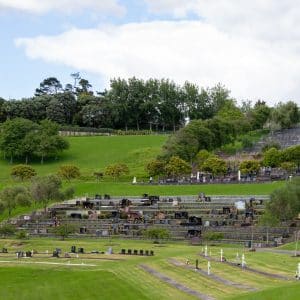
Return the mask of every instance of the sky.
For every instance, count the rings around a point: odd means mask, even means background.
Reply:
[[[128,78],[133,76],[144,79],[153,78],[169,78],[180,84],[189,81],[205,88],[221,83],[231,91],[231,95],[239,102],[249,100],[254,101],[263,100],[272,105],[291,100],[300,103],[300,1],[290,0],[109,0],[0,0],[0,97],[7,99],[18,99],[32,96],[42,80],[51,76],[57,77],[63,84],[72,83],[71,73],[80,72],[81,77],[89,80],[95,91],[101,91],[109,86],[110,79],[115,77]]]

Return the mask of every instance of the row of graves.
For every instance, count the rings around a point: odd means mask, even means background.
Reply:
[[[161,178],[156,182],[151,176],[148,183],[152,185],[155,184],[163,185],[184,184],[207,184],[246,183],[265,182],[269,182],[277,180],[290,180],[294,176],[300,176],[300,169],[296,169],[291,172],[289,172],[281,168],[261,167],[258,172],[254,172],[247,174],[241,174],[237,167],[232,167],[228,166],[227,170],[225,175],[214,176],[208,172],[196,172],[191,174],[190,177],[186,176],[179,177],[173,178]],[[132,182],[134,184],[145,184],[145,182],[138,182],[135,176]]]
[[[250,243],[250,241],[258,245],[277,245],[292,237],[294,232],[300,224],[298,221],[282,224],[278,227],[272,228],[262,227],[258,225],[259,216],[263,213],[265,205],[268,200],[268,196],[207,196],[202,193],[197,196],[153,196],[145,194],[141,197],[131,197],[121,198],[97,195],[92,198],[86,197],[63,202],[48,209],[47,213],[41,212],[19,218],[16,222],[16,226],[34,235],[50,235],[53,227],[59,226],[66,223],[71,224],[78,228],[77,235],[84,236],[104,237],[115,236],[134,238],[141,238],[146,228],[164,228],[169,231],[173,239],[182,239],[201,240],[210,233],[220,233],[223,241]]]

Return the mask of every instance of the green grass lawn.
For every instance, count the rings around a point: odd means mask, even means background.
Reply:
[[[109,194],[115,196],[126,195],[137,196],[145,193],[159,195],[198,195],[201,191],[209,195],[269,195],[271,192],[285,184],[285,182],[276,182],[260,184],[211,184],[189,185],[134,185],[129,182],[114,182],[110,181],[96,182],[92,182],[72,181],[74,182],[64,184],[67,186],[74,186],[76,195],[85,195],[87,194],[92,196],[96,194]]]
[[[145,176],[144,165],[159,154],[162,146],[168,137],[167,135],[147,135],[143,136],[105,136],[71,137],[66,138],[70,144],[70,148],[61,155],[58,160],[46,160],[42,166],[39,161],[29,163],[36,169],[38,175],[45,175],[51,173],[56,173],[60,165],[65,164],[72,164],[77,165],[80,169],[83,177],[91,177],[95,171],[103,171],[106,166],[112,163],[123,162],[129,166],[130,172],[136,176]],[[2,159],[0,162],[0,182],[10,182],[10,171],[12,166],[9,162]],[[17,164],[22,162],[14,162]]]
[[[167,242],[163,244],[154,244],[150,241],[137,240],[107,239],[68,239],[64,241],[53,239],[40,238],[26,240],[0,239],[0,248],[5,247],[9,249],[9,254],[0,254],[0,299],[42,300],[55,299],[63,300],[74,299],[180,299],[197,299],[192,296],[175,288],[141,269],[140,264],[146,265],[166,276],[187,287],[218,299],[253,299],[257,300],[274,299],[294,300],[299,298],[300,286],[292,280],[287,282],[240,270],[218,262],[212,262],[212,273],[231,281],[257,288],[258,292],[252,292],[223,284],[196,272],[192,269],[186,269],[184,264],[177,266],[172,265],[168,259],[173,258],[184,263],[189,258],[191,266],[199,258],[199,268],[206,270],[207,262],[197,254],[201,253],[202,246],[192,246],[184,242]],[[282,268],[284,273],[293,276],[296,263],[295,259],[285,254],[274,255],[270,253],[250,253],[245,250],[246,258],[253,267],[258,267],[263,263],[265,271],[276,270]],[[86,253],[73,258],[53,258],[44,253],[47,249],[50,253],[56,248],[61,248],[63,253],[69,251],[72,245],[84,248]],[[232,245],[220,245],[218,246],[208,246],[214,256],[223,248],[229,260],[236,251],[243,251],[243,248]],[[118,254],[122,248],[127,249],[135,249],[154,250],[155,256],[151,257],[130,255],[123,256]],[[31,258],[17,259],[14,253],[18,250],[26,251],[26,250],[36,249],[40,253]],[[100,254],[87,254],[93,250],[106,251],[109,247],[113,247],[114,255]],[[81,263],[95,266],[82,266]],[[59,263],[62,265],[54,265],[48,263]],[[75,263],[81,266],[67,265]],[[281,263],[286,260],[286,267]]]

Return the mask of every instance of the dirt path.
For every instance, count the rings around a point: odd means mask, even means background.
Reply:
[[[251,272],[256,274],[263,275],[267,277],[283,280],[290,280],[293,278],[291,277],[290,277],[282,275],[270,273],[260,270],[256,269],[246,266],[243,269],[241,265],[232,262],[226,261],[227,262],[222,262],[228,265],[233,266],[237,268]],[[219,262],[219,260],[213,258],[208,256],[206,257],[202,254],[198,254],[201,256],[206,259],[210,261],[215,261]]]
[[[214,274],[212,274],[208,275],[207,272],[201,269],[195,269],[193,266],[187,265],[175,259],[169,259],[169,262],[176,266],[184,267],[190,269],[194,270],[194,271],[199,273],[205,276],[221,283],[228,286],[231,286],[238,289],[244,289],[250,291],[259,291],[256,288],[242,284],[241,284],[225,279]]]
[[[148,266],[144,265],[140,265],[140,266],[143,270],[156,277],[163,281],[180,290],[186,293],[194,296],[198,298],[198,299],[207,300],[213,300],[216,299],[210,296],[199,292],[189,288],[184,285],[161,273],[153,269]]]

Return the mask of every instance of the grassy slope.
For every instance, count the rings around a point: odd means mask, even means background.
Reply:
[[[140,241],[113,239],[99,239],[89,240],[83,239],[62,241],[58,240],[40,238],[25,241],[5,240],[0,240],[0,248],[7,247],[10,253],[10,257],[2,254],[0,260],[16,261],[16,263],[0,263],[0,272],[1,280],[0,299],[45,300],[52,299],[171,299],[194,299],[194,298],[171,287],[140,269],[138,265],[143,263],[184,285],[195,290],[212,296],[218,299],[287,299],[298,299],[300,287],[292,282],[286,282],[247,272],[238,271],[236,268],[216,262],[212,262],[212,273],[229,280],[255,287],[261,291],[256,293],[250,293],[240,289],[224,285],[191,270],[170,264],[169,258],[174,258],[183,263],[188,258],[193,265],[195,260],[199,258],[199,267],[206,270],[206,261],[197,255],[201,250],[202,246],[191,246],[184,243],[167,243],[163,245],[155,245],[149,241]],[[57,247],[64,252],[69,250],[72,244],[84,248],[86,252],[96,249],[104,251],[111,246],[116,254],[123,248],[128,249],[146,249],[155,251],[155,257],[124,256],[116,255],[97,255],[98,259],[85,259],[83,254],[78,259],[48,258],[43,254],[32,259],[22,259],[21,262],[46,261],[64,263],[82,263],[96,264],[98,266],[89,268],[46,265],[18,264],[14,254],[16,250],[26,250],[35,249],[40,252],[47,250],[51,251]],[[274,256],[270,253],[245,252],[246,260],[251,267],[260,268],[268,272],[276,272],[278,265],[283,268],[283,260],[286,266],[282,269],[282,273],[292,277],[298,260],[287,255],[282,254]],[[208,247],[214,257],[219,255],[221,246],[224,250],[224,254],[228,260],[233,260],[237,251],[242,254],[243,248],[228,245]],[[107,261],[102,258],[121,259]]]
[[[124,162],[128,165],[132,174],[136,176],[145,175],[144,167],[145,163],[155,157],[160,152],[162,144],[167,140],[167,135],[149,135],[145,136],[105,136],[83,137],[71,137],[67,138],[70,143],[70,149],[64,152],[58,160],[46,161],[44,165],[41,165],[38,161],[31,164],[37,171],[39,175],[43,175],[56,172],[61,164],[74,164],[78,166],[84,176],[92,176],[94,171],[104,170],[105,166],[112,163],[119,162]],[[0,176],[0,181],[5,182],[9,181],[9,177],[11,166],[8,161],[0,160],[0,167],[1,171]]]

